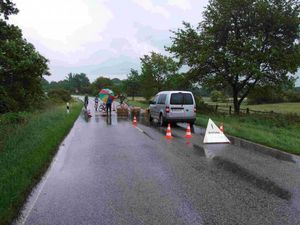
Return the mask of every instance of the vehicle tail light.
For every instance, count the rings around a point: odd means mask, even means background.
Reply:
[[[168,106],[165,108],[165,112],[168,113],[170,112],[170,108]]]

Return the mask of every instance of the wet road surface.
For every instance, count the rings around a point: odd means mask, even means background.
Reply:
[[[118,118],[114,112],[109,118],[93,111],[93,117],[89,119],[85,118],[83,114],[79,117],[70,133],[63,142],[51,166],[40,183],[29,198],[16,224],[38,225],[79,224],[151,224],[155,225],[164,224],[226,224],[230,225],[239,224],[265,224],[300,225],[300,164],[292,158],[281,160],[253,151],[239,148],[230,144],[208,145],[203,145],[203,130],[195,128],[192,139],[188,141],[184,138],[185,131],[183,124],[172,128],[173,139],[167,141],[164,137],[166,128],[160,128],[155,124],[139,118],[137,129],[133,126],[130,119]]]

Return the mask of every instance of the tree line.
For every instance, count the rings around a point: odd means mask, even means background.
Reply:
[[[295,89],[295,74],[300,64],[300,29],[300,4],[298,0],[210,0],[203,13],[203,20],[195,27],[187,22],[183,22],[183,27],[172,32],[171,45],[166,47],[168,56],[153,52],[140,58],[141,66],[140,70],[130,69],[126,80],[112,79],[102,76],[91,83],[85,74],[69,74],[63,81],[47,83],[41,76],[48,74],[47,60],[38,53],[22,36],[20,29],[5,22],[10,14],[16,14],[18,11],[10,0],[0,0],[1,12],[4,17],[0,24],[1,51],[0,60],[0,91],[1,97],[0,112],[25,108],[37,102],[39,97],[42,93],[42,86],[45,89],[62,88],[72,93],[88,93],[94,95],[103,87],[109,87],[118,93],[123,92],[131,96],[142,96],[149,99],[156,93],[162,90],[192,90],[198,93],[205,93],[217,90],[233,99],[234,111],[237,115],[243,101],[250,96],[254,96],[267,90],[271,93]],[[18,102],[25,103],[18,107]]]
[[[269,90],[270,95],[294,89],[296,77],[292,75],[297,72],[300,64],[299,32],[300,24],[300,5],[298,0],[211,0],[203,13],[203,20],[196,28],[184,21],[183,28],[173,31],[172,44],[166,49],[172,57],[163,56],[156,53],[152,53],[141,58],[141,75],[132,69],[127,79],[132,82],[133,86],[141,89],[147,99],[158,91],[168,88],[186,89],[200,85],[209,91],[218,90],[230,96],[233,100],[234,112],[239,114],[241,104],[249,95],[254,97],[264,90]],[[288,93],[291,98],[296,99],[297,95]],[[188,69],[184,72],[180,72],[184,66]],[[140,81],[138,87],[136,81]]]

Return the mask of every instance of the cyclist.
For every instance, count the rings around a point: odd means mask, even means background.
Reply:
[[[98,111],[98,105],[99,101],[98,96],[96,96],[94,102],[95,100],[95,111]]]

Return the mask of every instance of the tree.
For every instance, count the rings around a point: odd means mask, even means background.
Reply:
[[[47,92],[48,91],[50,87],[50,83],[44,78],[41,79],[42,90],[45,92]]]
[[[178,72],[178,64],[170,57],[164,56],[158,53],[152,52],[150,55],[144,55],[144,57],[140,59],[142,64],[141,81],[142,93],[145,98],[148,99],[158,92],[164,89],[166,80],[172,76],[176,75]]]
[[[168,90],[188,90],[192,89],[192,84],[187,78],[186,80],[186,76],[183,72],[182,74],[175,74],[171,76],[168,76],[168,77],[165,82],[164,88]]]
[[[10,111],[27,110],[39,104],[41,101],[44,94],[42,88],[42,75],[49,75],[47,64],[48,60],[38,53],[32,44],[28,43],[22,36],[22,32],[17,26],[9,25],[6,21],[11,14],[17,14],[18,10],[10,0],[0,0],[0,16],[4,16],[4,20],[0,18],[0,96],[0,113],[4,113]]]
[[[16,14],[18,13],[18,9],[16,8],[14,3],[13,3],[9,0],[0,0],[0,15],[3,14],[5,19],[8,19],[8,16],[12,14]]]
[[[180,59],[180,62],[189,66],[189,79],[199,82],[213,89],[226,89],[230,88],[233,97],[235,114],[239,114],[240,105],[255,86],[274,85],[276,86],[289,81],[291,77],[289,73],[294,74],[300,64],[299,33],[300,17],[299,19],[300,6],[297,0],[211,0],[204,13],[204,21],[195,29],[188,23],[184,23],[184,28],[174,32],[175,37],[172,37],[172,46],[167,49]]]
[[[0,19],[0,86],[2,86],[0,99],[1,103],[6,102],[5,105],[2,105],[0,113],[11,111],[26,110],[39,104],[43,95],[42,84],[41,85],[43,75],[49,75],[47,63],[49,61],[37,52],[32,44],[28,43],[22,36],[21,30],[17,27],[13,25],[9,25],[4,21]],[[3,102],[2,98],[6,98]]]
[[[76,93],[85,94],[85,92],[89,92],[90,81],[89,80],[86,74],[84,73],[75,74],[69,73],[65,80],[67,81],[67,89],[72,93]]]
[[[221,100],[223,96],[223,93],[217,90],[213,90],[215,91],[212,91],[210,97],[213,102],[217,102]]]
[[[129,74],[127,75],[127,79],[125,83],[127,95],[132,96],[132,100],[134,100],[134,98],[140,90],[141,86],[141,78],[137,70],[131,69]]]
[[[71,100],[72,98],[69,91],[66,90],[61,88],[56,88],[58,89],[53,89],[49,90],[48,95],[49,98],[56,102],[67,102]]]
[[[113,83],[112,80],[106,77],[101,76],[99,77],[91,84],[92,88],[92,91],[93,95],[97,95],[101,89],[106,88],[111,88],[113,87]]]

